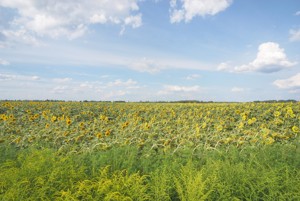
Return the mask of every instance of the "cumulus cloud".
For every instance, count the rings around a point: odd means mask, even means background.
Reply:
[[[300,73],[297,74],[289,78],[285,79],[280,79],[273,82],[273,84],[279,88],[283,89],[300,88]]]
[[[279,44],[272,42],[267,42],[261,44],[258,49],[258,52],[256,57],[253,61],[248,64],[236,67],[235,66],[235,71],[238,72],[242,72],[257,71],[267,73],[276,72],[289,67],[296,65],[296,62],[293,62],[289,61],[287,57],[283,48],[280,48]]]
[[[175,93],[187,93],[192,92],[192,93],[196,92],[200,92],[201,89],[200,86],[196,85],[192,86],[186,86],[170,85],[165,85],[163,88],[163,90],[161,90],[157,93],[160,95]]]
[[[14,19],[10,23],[10,28],[6,32],[2,31],[2,34],[9,38],[15,35],[20,35],[28,40],[32,42],[34,36],[41,37],[45,36],[53,38],[64,36],[70,39],[78,38],[86,33],[89,25],[94,24],[106,24],[104,23],[118,24],[122,26],[131,26],[132,28],[136,28],[142,25],[142,18],[140,13],[138,13],[139,8],[138,5],[138,0],[84,0],[86,1],[76,0],[53,1],[51,0],[0,0],[0,6],[16,10],[17,14]]]
[[[207,15],[215,15],[220,12],[225,10],[226,9],[231,5],[232,1],[233,0],[181,0],[179,4],[180,4],[178,9],[178,5],[177,0],[171,0],[170,3],[170,19],[171,23],[177,23],[183,21],[187,22],[191,21],[194,17],[199,16],[203,17]]]
[[[290,39],[289,37],[290,41],[300,41],[300,29],[296,30],[292,30],[294,29],[290,30]]]
[[[6,66],[11,64],[9,62],[5,60],[0,58],[0,65],[3,65]]]

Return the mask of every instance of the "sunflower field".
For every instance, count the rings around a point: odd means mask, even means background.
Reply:
[[[129,103],[107,102],[66,102],[0,101],[0,200],[142,200],[183,200],[187,201],[210,200],[300,200],[300,102],[286,103]]]

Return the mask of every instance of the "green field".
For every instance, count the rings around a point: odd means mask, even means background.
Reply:
[[[300,103],[133,103],[87,102],[35,102],[1,101],[0,106],[0,200],[133,200],[254,200],[300,200]]]

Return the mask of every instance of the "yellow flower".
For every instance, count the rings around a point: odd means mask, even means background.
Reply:
[[[47,123],[45,126],[45,128],[49,128],[51,126]]]
[[[282,114],[278,111],[276,111],[273,113],[275,117],[278,117]]]
[[[294,133],[298,133],[300,131],[299,127],[295,126],[294,127],[293,125],[292,130]]]
[[[248,125],[250,125],[256,122],[257,119],[254,117],[248,120]]]
[[[216,127],[217,131],[222,131],[223,130],[223,126],[221,125],[219,125]]]
[[[292,108],[288,108],[287,113],[288,116],[292,117],[292,118],[296,116],[293,111]]]
[[[106,130],[105,135],[105,136],[109,136],[111,134],[111,130],[110,129]]]
[[[125,122],[124,124],[123,122],[122,129],[126,128],[129,124],[129,122]]]
[[[52,116],[51,121],[54,122],[58,119],[57,118],[56,116]]]
[[[66,118],[66,124],[69,125],[72,123],[70,119],[68,118]]]
[[[267,139],[266,137],[265,144],[269,145],[274,143],[275,141],[272,137],[268,137]]]
[[[240,122],[238,126],[239,130],[240,129],[244,128],[244,123],[242,122]]]
[[[247,118],[247,114],[246,113],[242,113],[241,116],[242,116],[242,120],[245,121]]]
[[[4,113],[3,115],[2,113],[1,118],[3,121],[7,121],[8,119],[8,118]]]

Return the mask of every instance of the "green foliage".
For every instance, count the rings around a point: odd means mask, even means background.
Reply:
[[[186,166],[183,166],[180,171],[178,176],[174,177],[176,192],[177,192],[180,199],[180,200],[185,201],[196,200],[200,201],[207,200],[210,194],[213,190],[214,179],[215,179],[212,174],[210,177],[205,178],[204,176],[203,169],[202,170],[198,170],[194,167],[193,166],[192,162],[189,161]]]
[[[93,179],[81,181],[76,184],[72,190],[74,191],[74,197],[78,200],[103,200],[107,201],[120,200],[148,200],[148,196],[146,193],[148,187],[145,183],[146,179],[146,176],[142,176],[138,173],[129,174],[126,170],[112,172],[110,167],[108,166],[101,169],[97,177],[93,178]]]
[[[170,171],[170,167],[162,166],[161,168],[157,168],[155,171],[151,172],[150,177],[150,184],[152,185],[149,185],[152,200],[163,201],[167,201],[171,200],[172,194],[173,183],[173,179],[171,177],[172,173],[168,171]]]
[[[222,150],[202,150],[201,154],[190,150],[190,157],[183,157],[189,153],[187,149],[183,154],[173,155],[158,154],[145,157],[139,156],[137,149],[128,147],[117,148],[104,152],[58,155],[57,151],[49,149],[21,149],[0,147],[2,151],[0,169],[0,200],[295,200],[300,200],[300,183],[299,160],[300,156],[295,146],[289,145],[278,145],[274,146],[265,146],[258,148],[251,148],[240,150],[235,147]],[[113,154],[120,153],[125,150],[124,157],[113,158]],[[132,157],[131,162],[125,164],[126,156]],[[151,168],[143,167],[143,164],[147,166],[150,162],[154,163]],[[119,161],[118,165],[111,166],[107,164],[116,164],[115,160]]]

